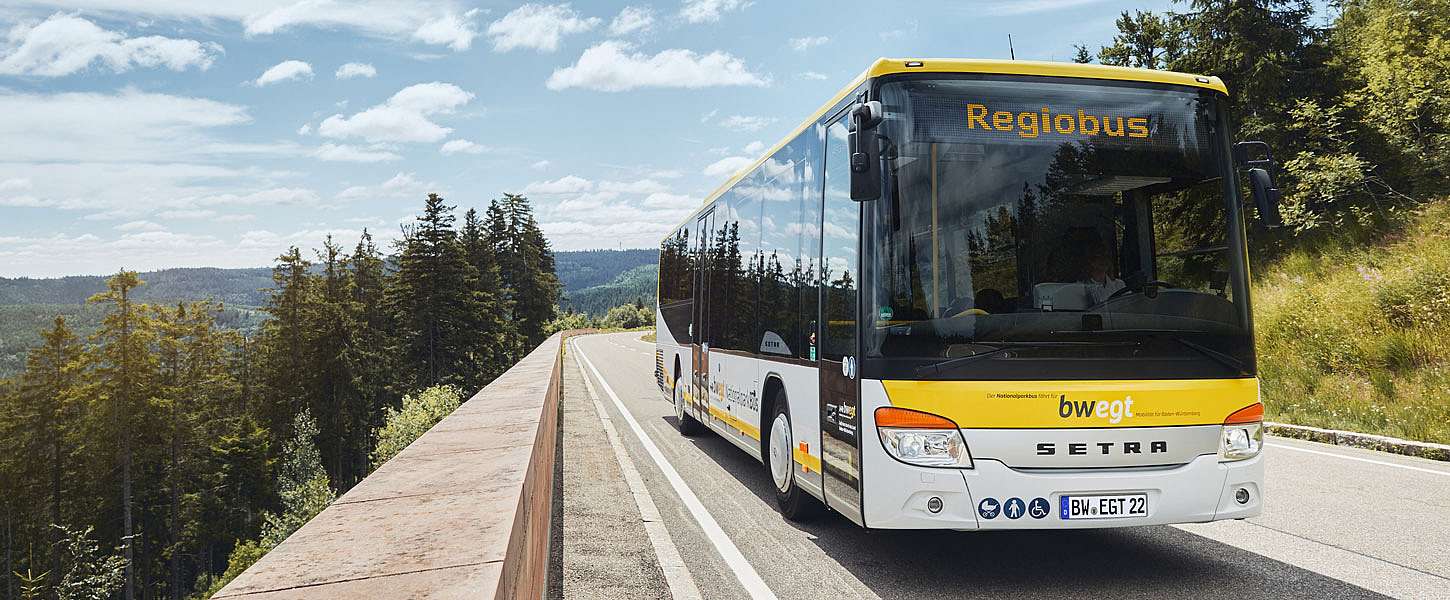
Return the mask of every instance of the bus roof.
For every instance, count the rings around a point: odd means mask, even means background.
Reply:
[[[1080,63],[1018,60],[982,59],[955,59],[879,58],[783,138],[750,164],[738,171],[709,194],[700,205],[684,222],[688,223],[705,207],[759,166],[768,158],[817,121],[843,98],[868,78],[907,73],[978,73],[1064,77],[1160,83],[1203,88],[1227,94],[1227,88],[1219,78],[1178,72]],[[674,235],[674,229],[665,238]]]

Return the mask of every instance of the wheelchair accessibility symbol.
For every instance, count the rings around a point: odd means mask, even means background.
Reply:
[[[1046,517],[1050,511],[1050,506],[1048,502],[1045,498],[1038,497],[1033,499],[1028,506],[1028,514],[1035,519],[1041,519]]]

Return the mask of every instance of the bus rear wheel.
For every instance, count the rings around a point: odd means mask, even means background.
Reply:
[[[672,386],[672,398],[675,412],[677,429],[681,435],[689,437],[698,434],[701,429],[701,425],[694,417],[689,415],[686,409],[682,386],[677,375]]]
[[[820,505],[818,501],[799,486],[795,480],[796,472],[793,456],[793,446],[792,431],[787,401],[784,393],[778,392],[775,402],[775,413],[767,435],[765,461],[775,489],[777,504],[781,513],[787,520],[802,521],[810,519],[819,512]]]

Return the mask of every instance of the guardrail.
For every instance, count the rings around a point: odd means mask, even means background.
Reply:
[[[220,591],[214,598],[270,599],[289,598],[541,598],[547,589],[555,465],[558,458],[558,423],[562,333],[554,335],[397,455],[341,497]]]

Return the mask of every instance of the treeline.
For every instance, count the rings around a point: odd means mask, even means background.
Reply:
[[[604,315],[611,308],[637,300],[654,305],[658,276],[657,257],[654,262],[634,267],[617,275],[614,279],[607,283],[576,290],[565,290],[561,304],[562,308],[571,311],[580,312],[596,316]],[[649,254],[657,256],[657,251],[651,250]]]
[[[1268,142],[1282,166],[1280,181],[1287,229],[1254,238],[1272,256],[1293,248],[1359,243],[1378,239],[1384,232],[1404,227],[1416,206],[1444,194],[1450,179],[1450,4],[1443,0],[1345,0],[1328,4],[1337,14],[1317,15],[1311,0],[1181,0],[1187,11],[1162,13],[1125,11],[1117,21],[1118,35],[1094,54],[1086,45],[1078,46],[1077,61],[1218,75],[1231,91],[1230,111],[1240,139]]]
[[[372,470],[378,448],[407,443],[385,426],[389,417],[416,422],[405,396],[431,387],[429,399],[442,390],[478,390],[542,340],[560,294],[551,252],[525,198],[509,194],[490,203],[483,215],[469,209],[458,225],[451,205],[431,194],[414,222],[404,227],[389,264],[367,230],[349,251],[329,237],[311,258],[294,246],[278,257],[265,307],[268,318],[251,338],[217,325],[222,305],[205,301],[153,307],[136,301],[144,283],[135,272],[120,271],[89,302],[104,313],[96,333],[82,340],[63,318],[56,318],[29,353],[23,374],[0,383],[0,540],[4,554],[0,598],[33,598],[113,597],[180,599],[220,588],[219,575],[233,576]]]

